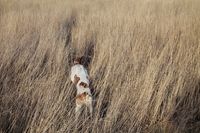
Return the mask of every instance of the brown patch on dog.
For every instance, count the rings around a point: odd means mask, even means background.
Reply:
[[[86,99],[87,94],[85,93],[83,93],[76,96],[76,104],[80,104],[78,105],[83,104],[84,104]]]
[[[79,81],[80,79],[80,76],[79,78],[76,74],[74,77],[74,83],[76,86]]]
[[[85,87],[83,88],[87,88],[88,86],[88,84],[83,82],[82,82],[78,85]]]

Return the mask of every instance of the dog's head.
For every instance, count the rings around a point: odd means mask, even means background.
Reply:
[[[74,57],[73,63],[74,65],[79,64],[81,64],[82,57],[76,57],[75,59]]]

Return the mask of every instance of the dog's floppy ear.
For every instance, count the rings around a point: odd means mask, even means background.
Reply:
[[[74,83],[76,86],[79,81],[80,79],[80,76],[79,78],[76,74],[74,77]]]

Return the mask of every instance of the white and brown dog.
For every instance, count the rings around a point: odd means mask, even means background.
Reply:
[[[75,111],[76,115],[76,119],[78,119],[79,115],[80,115],[82,106],[85,105],[89,108],[90,114],[91,116],[93,112],[92,97],[91,92],[89,86],[89,76],[87,71],[83,65],[81,63],[81,58],[77,58],[74,60],[74,64],[71,69],[71,80],[76,87],[77,91],[76,100],[76,106]]]

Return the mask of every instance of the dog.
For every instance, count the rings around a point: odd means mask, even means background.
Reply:
[[[91,91],[89,85],[90,84],[89,77],[88,73],[86,69],[81,63],[81,58],[75,58],[73,64],[73,66],[71,68],[71,79],[72,83],[76,86],[77,92],[76,98],[76,102],[75,115],[77,120],[79,116],[80,115],[82,106],[85,105],[89,108],[90,115],[92,116],[93,111],[92,98]]]

